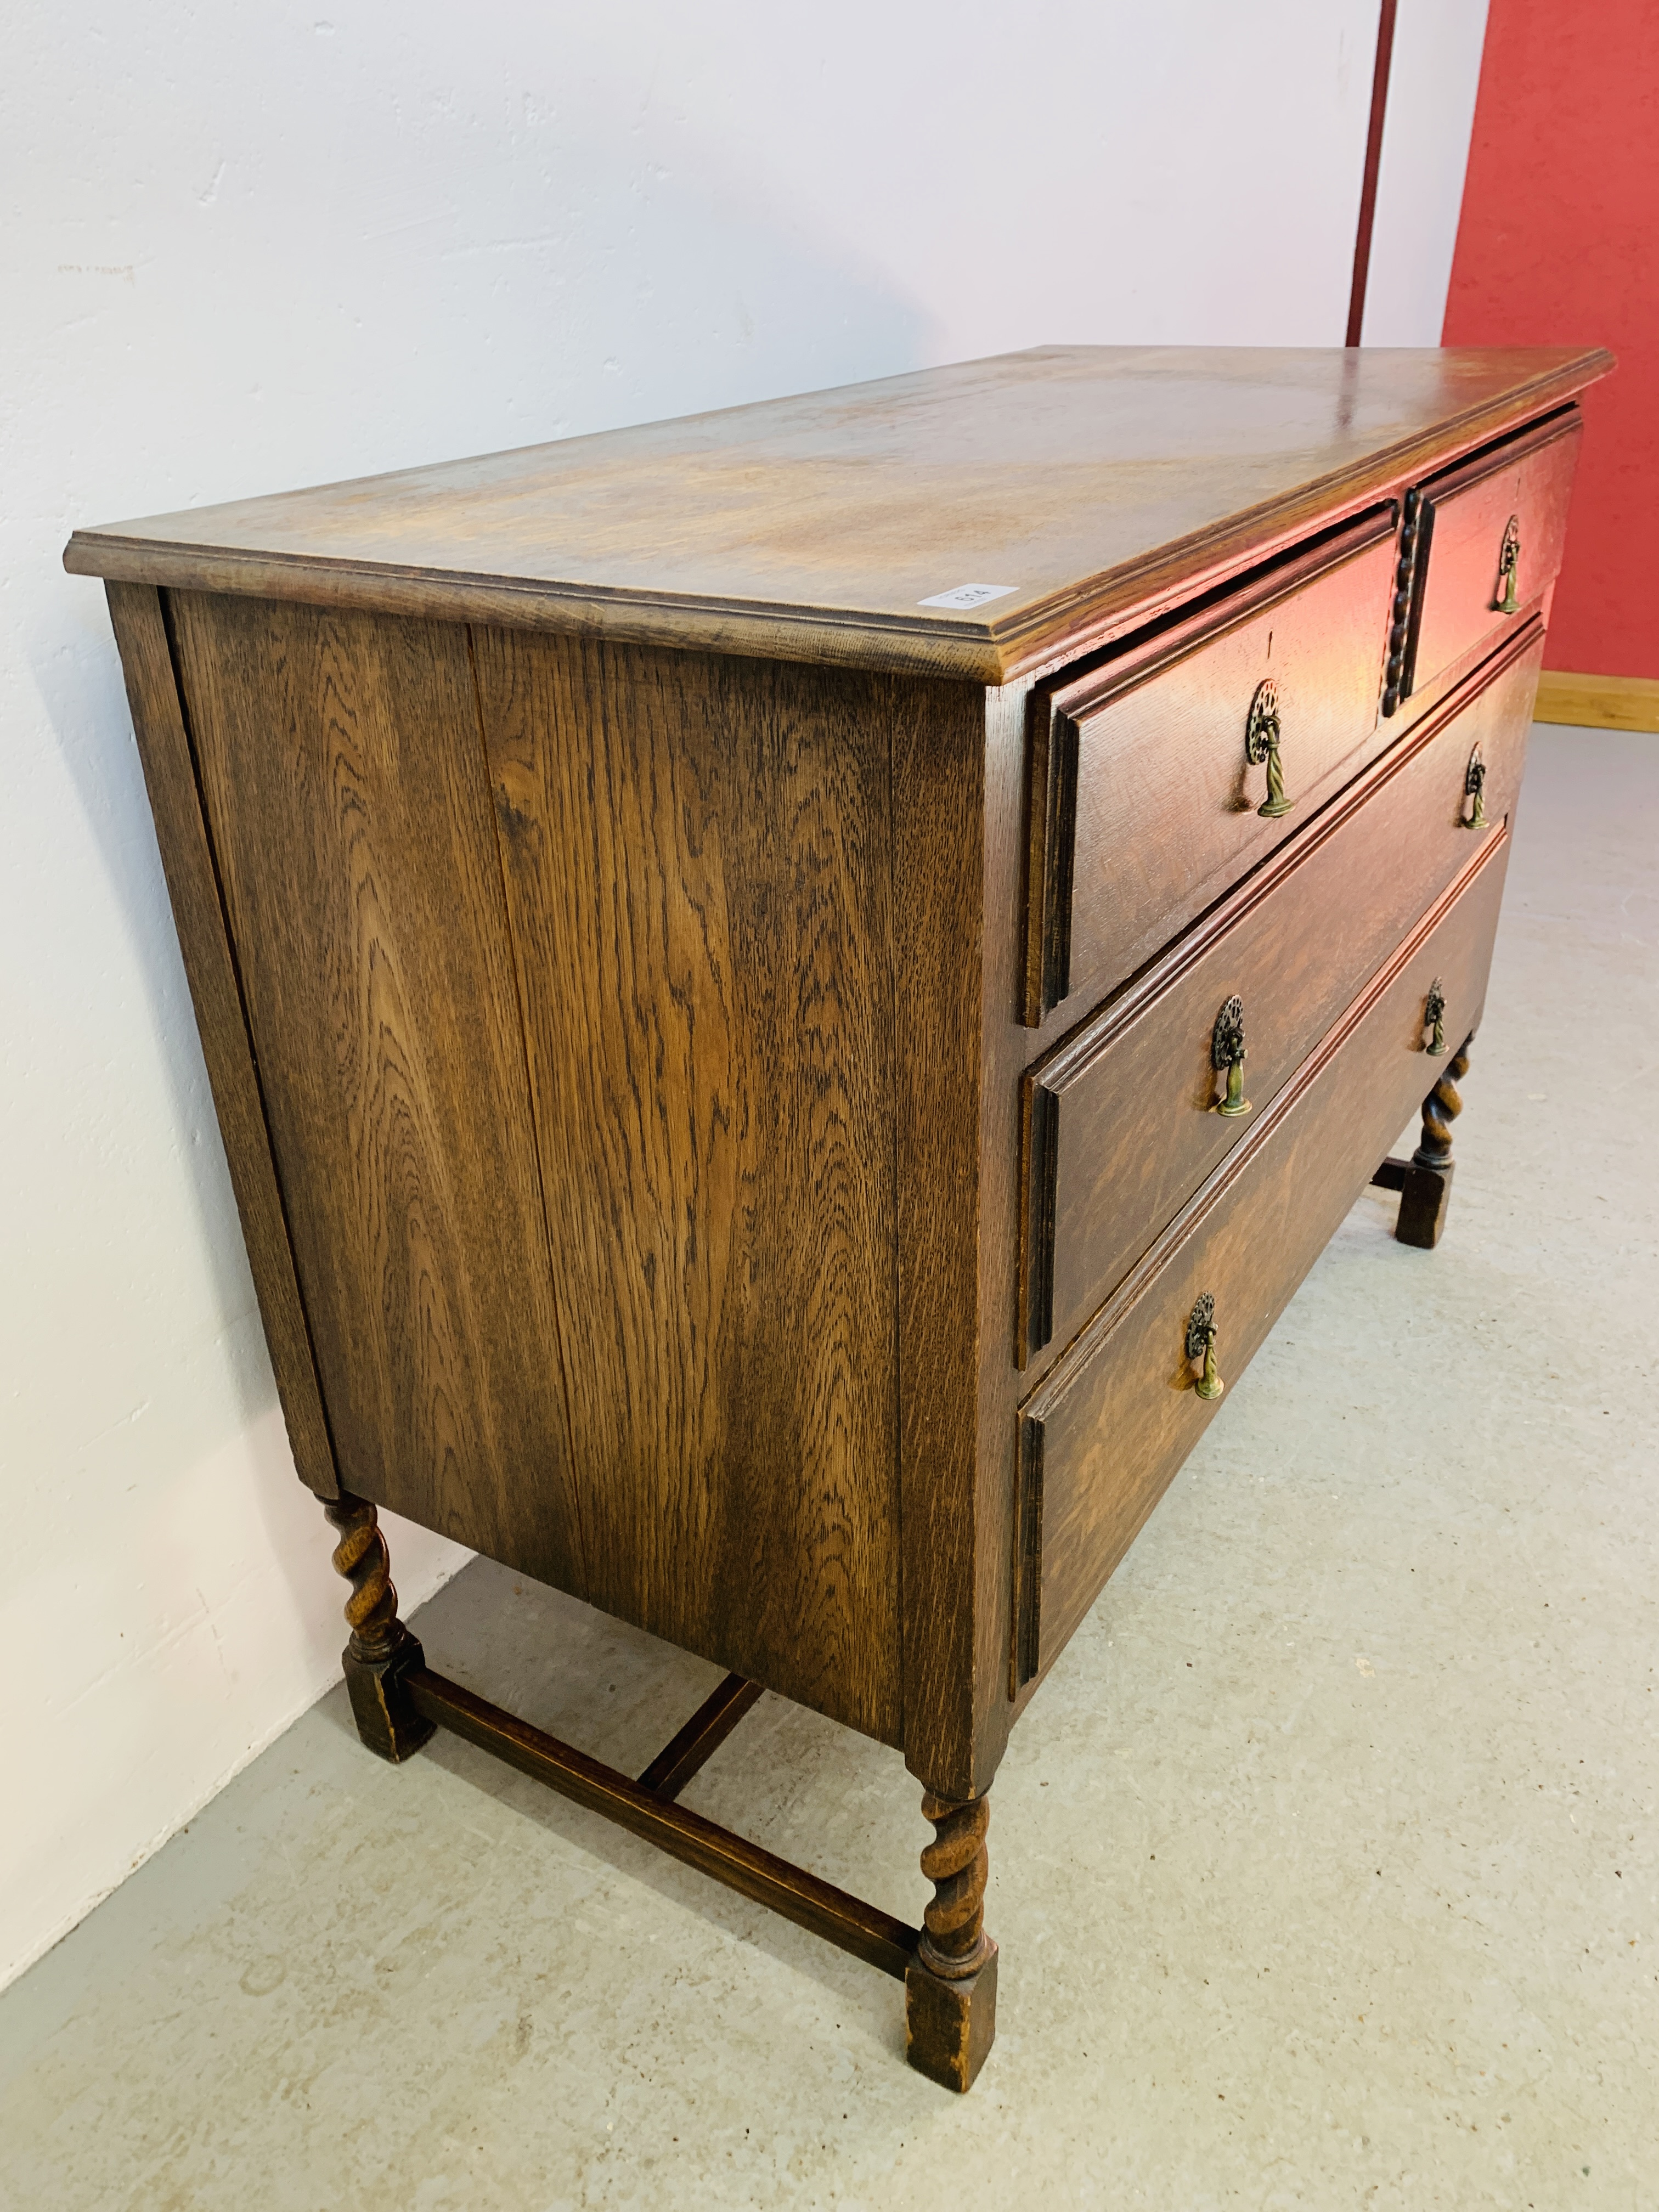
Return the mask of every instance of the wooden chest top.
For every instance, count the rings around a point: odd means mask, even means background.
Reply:
[[[70,570],[133,582],[340,604],[433,617],[601,633],[622,640],[1006,682],[1145,618],[1165,599],[1263,557],[1309,526],[1394,489],[1431,456],[1437,464],[1568,398],[1611,363],[1605,353],[1562,349],[1386,350],[1052,347],[727,410],[76,532],[64,557]],[[977,605],[949,602],[967,586],[996,587]]]

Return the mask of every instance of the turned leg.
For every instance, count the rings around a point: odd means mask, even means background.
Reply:
[[[921,1854],[921,1868],[935,1887],[915,1958],[906,1973],[907,2057],[909,2063],[933,2081],[961,2093],[969,2089],[992,2045],[995,2027],[997,1947],[983,1929],[983,1902],[988,1871],[988,1798],[960,1803],[927,1793],[923,1794],[922,1814],[935,1826],[936,1838]]]
[[[1470,1038],[1465,1040],[1422,1106],[1422,1139],[1402,1176],[1401,1204],[1395,1233],[1398,1240],[1419,1249],[1432,1249],[1438,1243],[1445,1223],[1453,1172],[1451,1123],[1462,1109],[1455,1082],[1468,1073]]]
[[[343,1492],[337,1501],[325,1503],[325,1517],[342,1535],[331,1558],[334,1567],[353,1587],[344,1611],[352,1632],[342,1660],[355,1718],[363,1743],[389,1761],[399,1762],[420,1748],[433,1734],[433,1724],[414,1711],[401,1681],[406,1669],[425,1663],[421,1644],[397,1616],[397,1592],[390,1577],[388,1552],[374,1504]]]

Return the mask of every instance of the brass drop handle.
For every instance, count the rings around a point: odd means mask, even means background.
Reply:
[[[1484,787],[1486,771],[1480,748],[1478,743],[1473,749],[1467,766],[1463,793],[1465,799],[1473,799],[1473,811],[1465,817],[1460,810],[1460,825],[1469,830],[1484,831],[1490,826],[1484,808]]]
[[[1425,1050],[1430,1056],[1443,1056],[1447,1050],[1443,1024],[1446,1007],[1446,1000],[1442,980],[1437,976],[1431,983],[1425,999],[1422,1027],[1432,1032]]]
[[[1224,1116],[1239,1116],[1250,1111],[1250,1103],[1243,1097],[1243,1070],[1246,1050],[1242,1000],[1235,994],[1224,1004],[1214,1023],[1211,1044],[1212,1069],[1225,1077],[1224,1096],[1212,1104],[1212,1110]]]
[[[1217,1372],[1215,1359],[1216,1328],[1214,1298],[1209,1292],[1201,1294],[1194,1305],[1188,1322],[1184,1340],[1185,1354],[1189,1365],[1202,1359],[1202,1373],[1194,1387],[1196,1396],[1207,1401],[1220,1397],[1225,1386]]]
[[[1261,680],[1252,698],[1248,715],[1245,750],[1248,763],[1255,766],[1267,765],[1267,796],[1256,811],[1262,817],[1277,818],[1287,813],[1295,803],[1285,795],[1279,749],[1281,731],[1279,700],[1275,682],[1271,678]]]
[[[1495,601],[1496,611],[1509,616],[1518,611],[1517,584],[1520,544],[1518,517],[1512,514],[1506,526],[1501,547],[1498,575],[1499,595]]]

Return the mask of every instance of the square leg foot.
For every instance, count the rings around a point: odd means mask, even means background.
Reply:
[[[343,1656],[343,1668],[360,1737],[367,1747],[391,1763],[399,1763],[416,1753],[434,1735],[434,1724],[415,1711],[402,1686],[401,1676],[409,1667],[424,1665],[423,1651],[417,1639],[407,1632],[384,1657],[356,1657],[349,1645]]]
[[[1449,1164],[1443,1168],[1428,1168],[1413,1162],[1405,1168],[1395,1233],[1397,1240],[1418,1249],[1432,1249],[1437,1245],[1445,1225],[1454,1168]]]
[[[993,1943],[988,1959],[975,1975],[954,1982],[939,1977],[915,1960],[906,1971],[906,2058],[910,2066],[945,2087],[963,2094],[971,2087],[994,2040],[998,1954]]]

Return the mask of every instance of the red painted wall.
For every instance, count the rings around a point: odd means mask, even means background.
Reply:
[[[1600,675],[1659,678],[1659,0],[1492,0],[1462,214],[1443,336],[1446,344],[1601,343],[1613,349],[1621,365],[1585,398],[1586,434],[1571,512],[1565,565],[1555,599],[1547,658],[1552,669]]]

